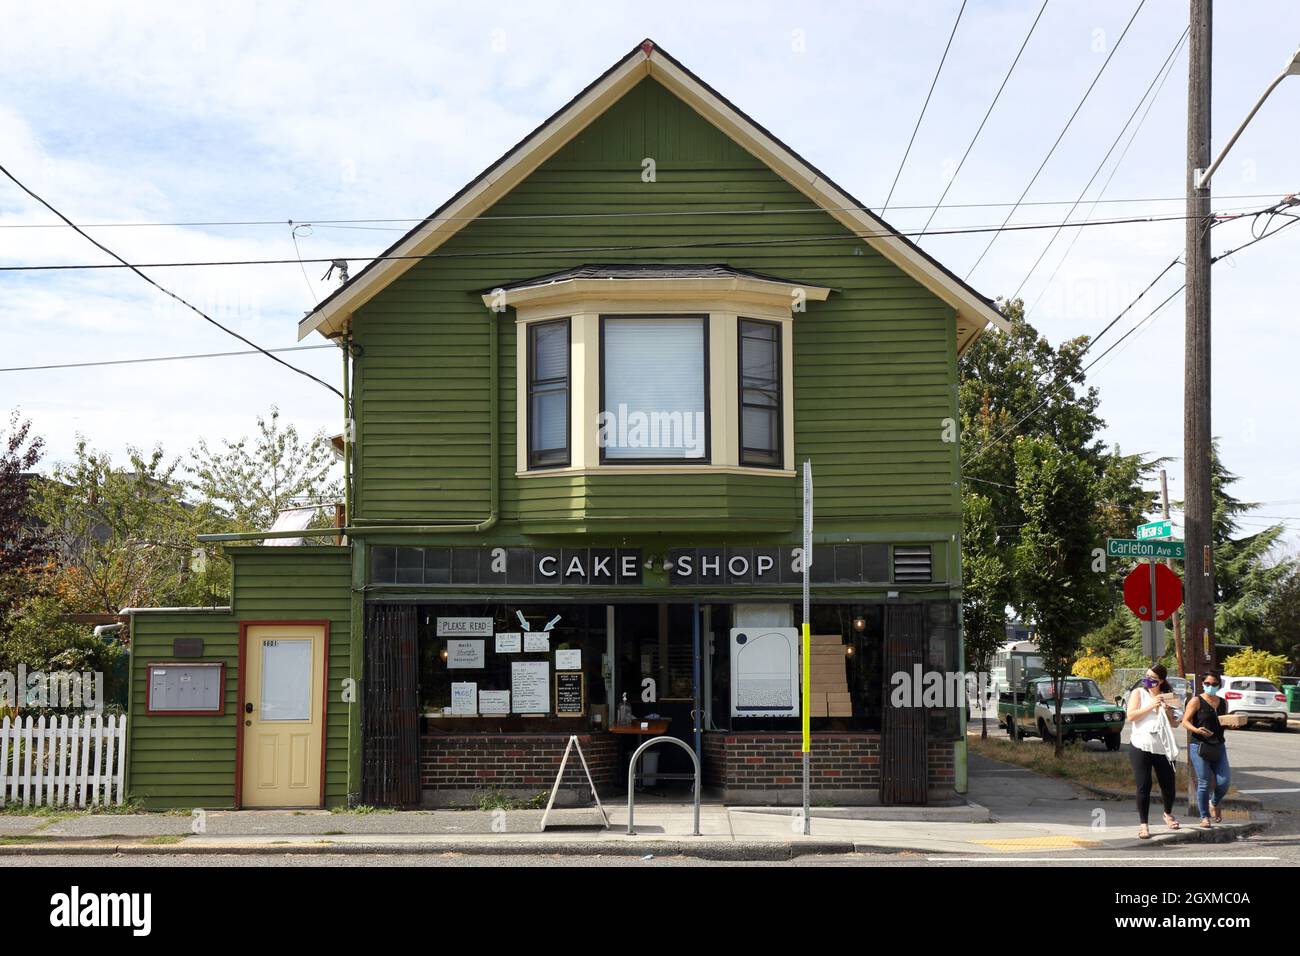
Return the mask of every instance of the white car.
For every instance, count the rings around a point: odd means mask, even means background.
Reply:
[[[1223,696],[1227,704],[1227,714],[1247,717],[1248,722],[1266,721],[1271,723],[1275,731],[1286,731],[1288,720],[1285,695],[1272,681],[1261,677],[1222,677]]]

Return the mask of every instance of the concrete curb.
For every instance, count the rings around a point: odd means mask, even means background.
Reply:
[[[0,847],[0,859],[6,856],[76,856],[99,855],[146,856],[283,855],[384,855],[443,854],[501,856],[685,856],[699,859],[723,861],[787,861],[801,856],[850,854],[856,852],[883,852],[887,850],[857,851],[853,841],[814,841],[794,843],[722,842],[696,844],[682,841],[662,841],[639,843],[623,843],[612,841],[590,841],[507,843],[499,841],[476,843],[332,843],[324,841],[310,843],[234,844],[128,844],[100,843],[8,845]],[[905,848],[893,847],[887,852],[916,852]]]
[[[993,822],[989,808],[973,803],[953,806],[885,807],[876,806],[811,808],[811,819],[829,819],[883,822],[970,823],[980,823]],[[797,808],[790,807],[752,806],[729,806],[727,811],[788,816]]]

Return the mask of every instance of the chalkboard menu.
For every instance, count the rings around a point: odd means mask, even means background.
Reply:
[[[567,717],[577,717],[585,714],[585,674],[581,672],[556,672],[555,680],[556,716]]]

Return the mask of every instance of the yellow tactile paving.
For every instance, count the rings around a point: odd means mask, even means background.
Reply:
[[[1049,836],[1013,838],[994,840],[977,840],[972,842],[1000,851],[1012,852],[1028,850],[1040,850],[1094,848],[1104,846],[1101,841],[1092,840],[1060,835],[1047,835]]]

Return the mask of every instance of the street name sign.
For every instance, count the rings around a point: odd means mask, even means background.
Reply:
[[[1112,557],[1122,557],[1144,559],[1163,559],[1168,558],[1183,559],[1185,554],[1184,542],[1180,540],[1153,540],[1115,539],[1107,538],[1107,556]]]
[[[1172,521],[1168,519],[1145,523],[1136,528],[1136,538],[1140,540],[1157,539],[1168,539],[1173,537]]]

